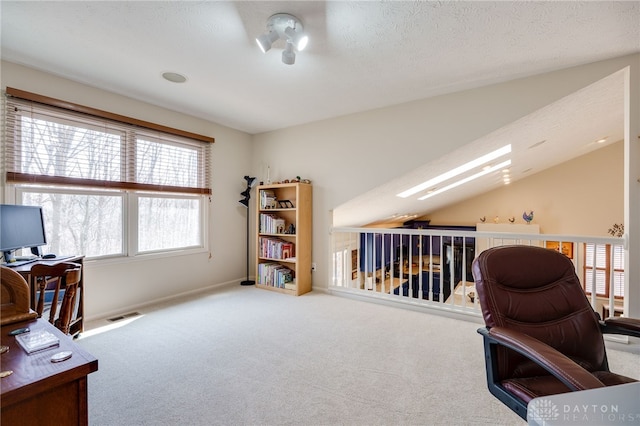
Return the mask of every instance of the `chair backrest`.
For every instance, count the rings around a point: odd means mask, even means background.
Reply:
[[[46,291],[53,291],[51,302],[48,321],[67,334],[69,329],[69,324],[72,318],[75,296],[77,288],[81,275],[81,265],[69,262],[63,262],[52,265],[44,264],[37,264],[32,267],[30,274],[33,286],[38,292],[37,298],[36,311],[39,317],[43,315],[46,302]],[[60,310],[58,314],[59,293],[64,290],[64,297],[60,305]]]
[[[29,286],[26,280],[16,271],[8,267],[0,266],[0,324],[5,325],[33,318],[36,316],[34,312],[30,310],[30,305]]]
[[[496,247],[484,251],[475,259],[472,267],[478,296],[486,326],[516,329],[549,345],[575,361],[589,371],[608,369],[605,348],[597,317],[590,304],[575,273],[574,265],[568,257],[556,251],[539,247],[517,245]],[[498,355],[499,379],[535,376],[546,373],[522,356],[502,346]]]
[[[66,334],[69,334],[70,330],[70,325],[74,314],[76,295],[81,277],[81,266],[74,264],[74,266],[66,270],[64,278],[65,280],[65,294],[61,305],[59,317],[55,320],[54,325]]]

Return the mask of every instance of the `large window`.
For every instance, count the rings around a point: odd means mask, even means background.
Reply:
[[[190,249],[203,249],[206,244],[206,221],[210,192],[210,139],[199,140],[185,136],[181,132],[142,126],[133,118],[129,123],[43,104],[32,100],[8,96],[6,100],[6,126],[5,161],[7,182],[15,189],[15,203],[43,206],[49,245],[45,251],[63,254],[83,254],[89,258],[121,256]]]
[[[88,257],[121,256],[126,254],[125,245],[125,236],[123,231],[126,194],[116,191],[110,194],[99,191],[72,191],[68,189],[47,188],[38,186],[18,187],[17,203],[21,204],[42,206],[48,245],[43,250],[48,253],[69,254],[82,254]]]
[[[612,288],[616,298],[620,298],[624,297],[624,248],[620,245],[599,244],[585,243],[584,284],[586,293],[591,295],[593,282],[595,278],[596,296],[609,297]]]

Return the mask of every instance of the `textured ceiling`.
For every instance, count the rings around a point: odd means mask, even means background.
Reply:
[[[283,2],[166,1],[162,2],[74,1],[1,1],[2,30],[2,58],[248,132],[258,133],[524,76],[628,54],[640,50],[639,2],[456,2],[350,1],[328,2],[305,1]],[[311,38],[308,48],[297,55],[296,65],[290,66],[281,63],[281,46],[263,54],[256,47],[255,37],[265,31],[267,17],[280,11],[299,16]],[[187,75],[187,83],[176,85],[163,80],[160,75],[167,70]]]
[[[84,1],[58,2],[1,0],[1,59],[10,61],[254,134],[415,100],[634,53],[640,52],[640,1],[535,2],[513,1],[338,1],[334,2],[294,1],[277,2],[175,1],[152,2]],[[524,176],[524,169],[541,170],[594,149],[584,144],[605,135],[622,138],[621,79],[618,75],[521,120],[467,146],[463,152],[454,153],[360,197],[337,209],[337,224],[363,224],[399,214],[423,213],[500,185],[492,175],[424,202],[399,201],[396,192],[459,164],[462,160],[525,134],[557,142],[552,152],[546,142],[538,151],[522,146],[514,148],[514,180]],[[300,17],[311,40],[306,50],[298,54],[295,66],[281,63],[281,43],[262,55],[253,39],[265,31],[266,18],[281,11]],[[168,83],[160,75],[167,71],[182,73],[189,79],[183,84]]]

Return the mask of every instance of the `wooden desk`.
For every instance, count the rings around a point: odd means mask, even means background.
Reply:
[[[69,334],[75,337],[83,332],[84,282],[84,256],[76,256],[64,257],[62,256],[58,258],[47,260],[41,260],[21,265],[16,267],[11,268],[21,274],[29,284],[30,288],[30,308],[36,310],[36,297],[37,289],[31,279],[30,274],[31,268],[35,265],[40,264],[53,265],[64,262],[70,262],[80,264],[83,269],[77,291],[76,296],[77,303],[76,304],[77,308],[71,320]]]
[[[479,302],[477,298],[477,293],[475,287],[475,282],[465,281],[463,286],[463,281],[459,281],[455,288],[453,293],[444,303],[451,303],[453,302],[454,306],[465,307],[479,308]],[[474,297],[472,302],[470,295],[473,291]]]
[[[432,269],[428,264],[423,264],[422,269],[419,269],[419,267],[416,263],[410,266],[412,267],[406,266],[404,267],[403,272],[404,276],[407,277],[411,275],[416,275],[420,272],[429,272],[433,270],[434,273],[440,273],[441,271],[440,266],[438,265],[434,265]]]
[[[411,265],[409,265],[408,258],[403,265],[402,272],[405,278],[411,275],[415,275],[422,271],[429,271],[433,270],[434,273],[440,273],[440,256],[434,255],[431,259],[433,264],[428,263],[430,259],[429,255],[424,255],[422,259],[418,256],[413,256],[411,260]],[[397,272],[399,269],[396,262],[394,265],[394,271],[396,276],[401,275]]]
[[[1,330],[1,343],[10,347],[9,351],[0,356],[2,370],[12,370],[13,374],[0,379],[1,389],[1,424],[6,425],[35,425],[39,424],[76,425],[88,425],[87,386],[87,375],[98,370],[98,360],[73,342],[71,338],[65,335],[45,320],[37,319],[3,326]],[[46,329],[60,338],[60,346],[37,352],[28,355],[18,344],[14,336],[8,336],[9,331],[28,326],[31,330]],[[53,363],[49,360],[53,354],[65,350],[73,351],[72,357],[64,362]]]
[[[398,287],[402,285],[405,280],[400,278],[394,277],[393,279],[389,277],[382,277],[379,282],[376,283],[376,287],[375,292],[382,293],[392,294],[394,290]]]

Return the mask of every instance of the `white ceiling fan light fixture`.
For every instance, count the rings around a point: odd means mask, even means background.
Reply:
[[[511,153],[511,143],[500,148],[444,173],[398,194],[397,197],[406,198],[433,186],[480,166],[507,154]]]
[[[295,62],[295,55],[296,51],[300,52],[307,46],[309,39],[304,30],[302,22],[296,17],[290,14],[284,13],[278,13],[271,16],[267,21],[267,32],[257,37],[256,41],[263,54],[267,52],[277,40],[281,39],[285,41],[285,49],[282,55],[282,62],[288,65],[293,65]]]

